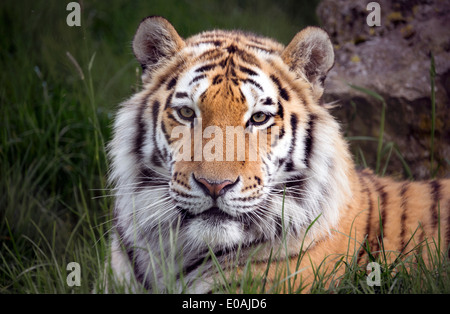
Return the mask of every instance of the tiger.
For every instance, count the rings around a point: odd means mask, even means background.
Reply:
[[[202,32],[184,40],[170,22],[159,16],[150,16],[140,22],[132,42],[133,52],[142,69],[142,88],[118,107],[114,121],[112,138],[108,146],[110,165],[109,180],[114,190],[113,228],[111,233],[110,264],[115,278],[135,290],[139,286],[146,291],[211,293],[224,276],[219,276],[218,266],[223,267],[222,274],[243,273],[245,267],[253,266],[253,274],[264,276],[267,287],[276,280],[279,269],[285,277],[290,274],[288,268],[302,270],[295,274],[306,284],[313,275],[314,269],[330,256],[357,255],[358,263],[366,263],[369,252],[380,252],[382,243],[384,251],[405,252],[427,239],[440,239],[442,254],[448,254],[447,248],[450,242],[450,180],[445,179],[415,182],[401,181],[375,175],[371,170],[357,168],[338,122],[330,112],[332,106],[323,100],[325,78],[335,62],[333,46],[327,32],[319,27],[311,26],[299,31],[286,47],[273,39],[240,30],[215,30]],[[211,141],[226,133],[229,127],[244,130],[244,142],[233,141],[237,134],[211,145]],[[256,158],[251,159],[250,150],[256,150],[249,142],[259,135],[266,146],[255,151]],[[210,153],[216,158],[196,155],[196,148]],[[225,147],[235,149],[227,157]],[[185,131],[183,137],[176,133],[180,128]],[[306,255],[299,264],[299,254]],[[209,127],[214,127],[215,132],[207,132]],[[243,152],[239,160],[238,151]],[[166,279],[170,273],[172,281]]]

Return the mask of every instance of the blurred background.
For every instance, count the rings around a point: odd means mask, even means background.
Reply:
[[[327,82],[330,91],[326,101],[341,100],[340,106],[333,111],[343,124],[343,130],[350,141],[358,164],[376,169],[379,174],[393,174],[400,178],[421,179],[448,175],[449,151],[448,102],[445,97],[449,83],[448,66],[449,36],[445,37],[448,22],[434,25],[443,39],[436,45],[420,34],[431,26],[419,27],[413,22],[430,19],[431,12],[448,21],[448,4],[433,9],[433,2],[448,3],[444,1],[381,1],[382,27],[370,29],[364,24],[367,13],[364,1],[330,1],[268,0],[213,0],[81,1],[81,27],[69,27],[66,22],[68,1],[29,0],[1,0],[0,5],[0,286],[0,293],[73,292],[89,292],[105,258],[112,200],[106,184],[107,160],[104,147],[110,138],[113,115],[119,103],[136,91],[140,85],[140,69],[131,51],[131,42],[136,29],[142,19],[150,15],[163,15],[173,24],[181,36],[186,37],[208,29],[241,29],[272,37],[286,45],[301,28],[310,25],[320,25],[330,32],[336,51],[336,65]],[[373,60],[392,59],[396,65],[415,42],[422,42],[423,66],[413,69],[411,60],[401,64],[405,72],[394,66],[389,76],[399,73],[407,79],[409,69],[423,78],[411,88],[424,90],[412,107],[408,107],[409,96],[389,94],[382,86],[392,87],[394,83],[371,77]],[[82,264],[82,287],[70,288],[65,284],[65,264],[75,260]],[[438,102],[432,102],[431,53],[436,46],[436,85],[439,89]],[[388,34],[395,34],[393,41],[405,43],[398,50],[382,55],[373,49],[392,45],[384,41]],[[388,69],[383,64],[374,64],[376,69]],[[397,106],[406,99],[405,110]],[[366,88],[349,87],[348,83]],[[391,125],[403,126],[399,131]],[[411,53],[416,60],[420,54]]]

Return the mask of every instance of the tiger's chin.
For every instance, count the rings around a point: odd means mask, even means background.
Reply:
[[[202,213],[195,215],[187,215],[183,224],[185,225],[184,232],[185,238],[192,246],[201,247],[208,247],[212,249],[226,249],[234,247],[244,242],[245,236],[244,224],[237,218],[226,213],[215,207],[213,207]]]

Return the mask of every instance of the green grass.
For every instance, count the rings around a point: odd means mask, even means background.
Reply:
[[[189,36],[205,29],[218,28],[238,28],[252,31],[276,38],[286,44],[304,26],[318,23],[313,10],[318,1],[299,2],[286,0],[277,2],[265,1],[179,1],[175,0],[139,1],[83,1],[82,27],[67,27],[66,22],[66,2],[37,0],[20,2],[5,0],[0,2],[0,124],[0,293],[86,293],[103,290],[101,277],[109,272],[104,263],[108,256],[108,240],[106,234],[110,227],[112,199],[107,196],[106,184],[107,162],[104,145],[110,139],[112,118],[116,105],[132,94],[139,86],[139,68],[131,50],[131,41],[139,21],[147,15],[163,15],[171,21],[182,36]],[[424,274],[401,279],[401,286],[396,280],[395,291],[412,292],[449,291],[444,281],[435,280],[435,274],[448,274],[448,264],[440,263],[438,269],[416,268]],[[355,264],[350,256],[336,266],[349,268],[340,286],[331,292],[354,293],[377,292],[364,286],[366,271]],[[81,286],[70,287],[65,283],[69,272],[66,267],[69,262],[78,262],[81,267]],[[247,272],[239,281],[245,292],[263,291],[264,283],[258,286],[248,284],[259,279]],[[312,291],[325,293],[324,280],[319,280]],[[380,154],[396,151],[395,145],[384,144]],[[423,277],[427,284],[423,288],[418,278]],[[118,286],[115,291],[125,291],[125,287]]]

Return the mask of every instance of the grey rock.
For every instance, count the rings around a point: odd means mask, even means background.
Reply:
[[[324,100],[327,102],[338,101],[338,106],[332,111],[343,124],[343,129],[350,138],[357,136],[366,136],[377,138],[379,134],[382,103],[374,97],[350,87],[349,84],[360,86],[377,93],[382,96],[387,104],[384,137],[385,145],[392,142],[401,154],[392,153],[388,163],[387,173],[405,177],[406,172],[399,154],[405,160],[415,179],[425,179],[430,177],[432,119],[430,74],[431,52],[434,56],[436,73],[435,80],[436,113],[433,167],[438,177],[449,177],[450,169],[450,1],[440,0],[392,1],[388,0],[378,1],[381,9],[381,26],[368,26],[366,20],[369,13],[366,9],[368,1],[334,0],[324,0],[318,5],[317,12],[323,28],[329,33],[335,47],[336,61],[326,80]],[[356,158],[360,158],[360,147],[366,161],[372,168],[375,164],[377,148],[376,141],[351,140]],[[381,165],[383,169],[389,154],[387,149]]]

